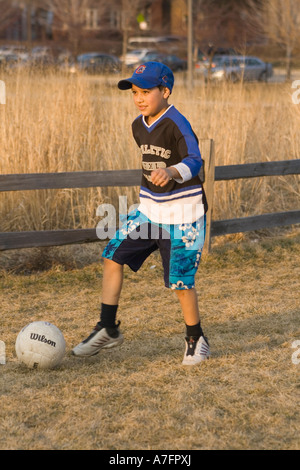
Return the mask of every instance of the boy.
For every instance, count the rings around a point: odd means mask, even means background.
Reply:
[[[186,327],[185,349],[183,365],[195,365],[208,358],[210,354],[208,342],[201,329],[197,297],[194,285],[194,278],[200,261],[205,235],[205,220],[206,202],[201,182],[198,175],[202,162],[197,139],[188,121],[168,101],[174,82],[173,72],[161,62],[147,62],[136,69],[131,78],[122,80],[117,84],[120,90],[132,89],[134,102],[141,114],[132,124],[133,135],[142,153],[142,164],[143,172],[138,209],[128,214],[127,220],[108,244],[103,252],[104,264],[100,321],[87,339],[74,348],[72,352],[77,356],[91,356],[98,353],[102,348],[110,348],[123,343],[123,337],[116,322],[116,315],[122,287],[124,263],[136,272],[152,252],[159,248],[163,263],[165,287],[175,290],[180,302]]]

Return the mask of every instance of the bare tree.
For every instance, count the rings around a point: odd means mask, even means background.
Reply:
[[[255,21],[257,8],[261,4],[260,0],[196,0],[196,28],[198,44],[211,44],[217,46],[233,47],[237,49],[243,49],[247,41],[257,33],[258,25]]]
[[[15,3],[18,4],[21,9],[25,9],[26,15],[26,33],[27,31],[26,37],[28,45],[30,45],[32,41],[32,9],[35,7],[43,7],[43,0],[16,0]]]
[[[291,79],[291,60],[294,49],[299,44],[300,38],[300,0],[266,0],[264,7],[261,13],[261,23],[268,37],[276,44],[280,46],[285,50],[286,62],[286,80]]]
[[[60,29],[66,31],[69,41],[70,41],[73,54],[77,55],[80,43],[82,39],[83,31],[86,25],[86,13],[88,9],[94,6],[95,2],[92,0],[44,0],[45,5],[53,12],[56,24]],[[97,7],[105,2],[97,2]]]
[[[17,2],[13,2],[9,0],[0,0],[0,31],[6,28],[9,24],[15,20],[15,16],[18,9],[19,8]]]
[[[125,61],[124,59],[127,52],[128,37],[130,29],[131,29],[132,13],[132,8],[134,5],[134,0],[122,0],[121,24],[122,34],[122,73],[124,76],[126,66]]]

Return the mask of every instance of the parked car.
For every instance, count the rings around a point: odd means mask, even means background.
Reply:
[[[197,57],[195,66],[197,72],[201,72],[207,67],[208,67],[210,62],[212,62],[212,67],[214,67],[216,62],[223,56],[237,56],[241,55],[239,54],[232,48],[218,47],[212,46],[208,46],[207,51],[205,54],[200,50],[198,52],[198,57]]]
[[[1,54],[0,52],[0,68],[2,69],[6,69],[13,68],[18,62],[20,60],[17,55],[13,54]]]
[[[154,57],[158,57],[161,55],[158,51],[150,49],[137,49],[132,51],[128,52],[122,60],[124,60],[125,65],[134,67],[137,66],[142,63],[150,60],[154,60]]]
[[[20,60],[27,60],[29,56],[29,51],[27,47],[26,46],[8,45],[4,45],[0,47],[0,53],[1,57],[4,56],[15,56]]]
[[[250,81],[265,81],[273,75],[273,71],[272,64],[267,63],[256,57],[246,56],[215,56],[210,69],[208,63],[203,73],[206,80],[210,76],[211,80],[221,81],[226,80],[236,82],[241,80]]]
[[[161,61],[162,62],[170,68],[173,72],[182,71],[187,69],[187,61],[184,59],[182,59],[177,56],[173,54],[169,54],[171,55],[164,55]]]
[[[140,65],[148,61],[154,61],[163,63],[169,67],[173,72],[182,71],[187,69],[187,61],[173,54],[165,54],[158,52],[149,52],[143,60],[138,62],[139,63],[134,64],[134,69]]]
[[[220,47],[216,47],[212,45],[213,46],[209,46],[207,50],[207,56],[214,55],[219,55],[217,56],[224,55],[240,55],[232,48]]]
[[[196,58],[195,63],[195,67],[197,72],[202,72],[205,67],[205,64],[208,59],[208,56],[202,50],[198,49]]]
[[[153,61],[162,62],[165,56],[165,55],[159,52],[155,51],[156,52],[150,52],[146,54],[145,58],[141,61],[134,65],[134,68],[139,65],[149,61]]]
[[[78,56],[75,63],[71,65],[69,70],[73,73],[78,71],[82,71],[91,74],[115,73],[120,71],[121,67],[121,62],[116,56],[104,53],[95,52],[93,53],[89,53],[83,54]]]
[[[42,65],[53,65],[60,64],[68,60],[70,60],[71,56],[70,52],[66,49],[59,47],[35,46],[31,51],[29,60],[31,64]]]
[[[137,37],[131,37],[128,41],[128,48],[133,50],[142,49],[146,49],[159,48],[166,53],[166,52],[175,53],[178,49],[186,46],[186,39],[185,37],[170,35],[172,36],[153,36],[147,37],[143,36]]]
[[[197,61],[195,65],[196,69],[196,71],[203,71],[204,69],[208,69],[209,67],[214,68],[216,67],[224,60],[225,56],[221,55],[216,55],[212,58],[207,57],[209,56],[203,56],[203,58],[202,59]]]

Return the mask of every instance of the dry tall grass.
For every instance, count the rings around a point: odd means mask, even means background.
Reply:
[[[16,75],[3,76],[7,89],[7,104],[0,107],[0,174],[14,173],[47,172],[140,168],[139,152],[131,136],[131,123],[137,114],[129,92],[120,92],[115,85],[119,77],[98,78],[69,76],[52,72],[46,74],[23,70]],[[170,100],[191,122],[199,138],[213,138],[216,146],[216,164],[220,165],[259,161],[292,159],[300,156],[300,137],[299,132],[300,116],[299,107],[292,103],[290,85],[254,84],[211,87],[197,86],[192,90],[187,89],[179,75],[175,82],[175,88]],[[102,202],[116,201],[117,194],[127,194],[129,204],[137,202],[138,188],[102,189],[96,188],[84,190],[52,190],[2,194],[0,200],[0,231],[90,227],[97,226],[96,208]],[[275,211],[294,209],[299,200],[299,177],[257,179],[215,184],[214,219],[243,216]]]

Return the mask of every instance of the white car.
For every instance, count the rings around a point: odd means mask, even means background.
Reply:
[[[157,51],[148,49],[137,49],[127,53],[124,58],[124,64],[128,66],[132,66],[140,64],[147,61],[157,53]]]
[[[221,81],[226,80],[236,82],[241,80],[250,81],[265,81],[273,75],[273,71],[272,64],[267,63],[256,57],[246,56],[222,56],[215,56],[209,70],[209,63],[207,60],[203,71],[205,79],[211,78],[212,80]]]
[[[10,56],[14,55],[19,60],[27,60],[29,56],[29,52],[26,46],[6,45],[0,47],[0,55],[4,57],[6,56]]]

